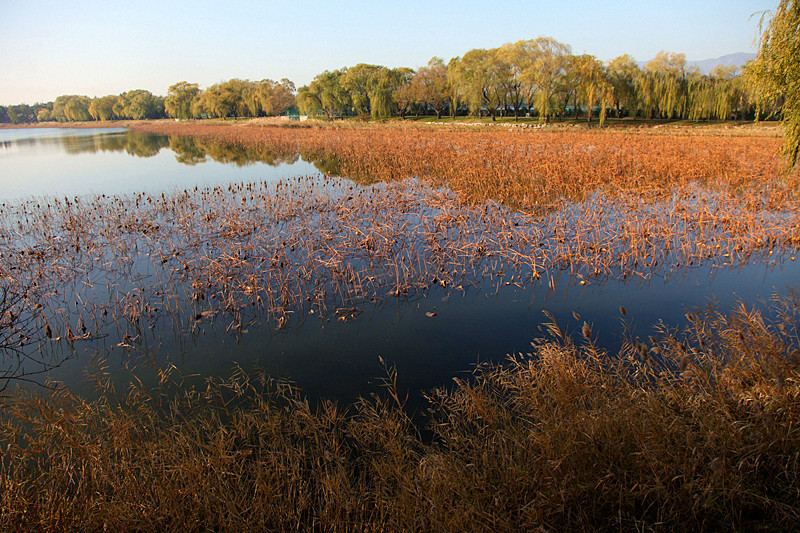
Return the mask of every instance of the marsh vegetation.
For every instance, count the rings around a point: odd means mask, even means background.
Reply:
[[[231,378],[186,376],[176,361],[152,356],[162,336],[189,340],[213,324],[234,340],[259,332],[302,331],[308,322],[369,325],[367,310],[463,293],[624,283],[669,284],[692,272],[707,282],[717,271],[734,272],[752,267],[793,272],[800,239],[799,173],[783,171],[779,138],[759,130],[481,130],[422,127],[275,127],[181,123],[137,125],[136,131],[185,136],[162,138],[185,163],[218,160],[312,161],[325,173],[286,179],[181,187],[167,191],[38,198],[4,202],[0,208],[0,337],[6,384],[2,434],[3,524],[10,528],[67,529],[211,529],[230,528],[387,529],[754,528],[790,529],[800,521],[797,500],[798,299],[792,288],[775,287],[766,303],[679,310],[681,322],[642,324],[623,305],[616,314],[618,340],[613,346],[600,342],[590,308],[566,317],[546,315],[541,334],[522,352],[478,365],[473,374],[425,392],[427,400],[411,413],[393,359],[385,363],[385,389],[346,406],[321,397],[309,402],[303,391],[240,367]],[[87,366],[97,393],[88,399],[64,389],[16,388],[22,378],[47,383],[47,372],[88,345],[115,349],[130,370],[150,366],[158,377],[144,385],[136,373],[113,374],[102,356]]]

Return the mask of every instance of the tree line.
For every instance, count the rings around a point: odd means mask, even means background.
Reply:
[[[717,119],[722,120],[769,116],[780,102],[774,98],[759,98],[764,95],[755,90],[749,64],[740,74],[735,67],[719,66],[708,75],[688,66],[684,55],[661,52],[642,69],[630,55],[623,55],[606,63],[589,54],[573,55],[569,46],[547,36],[531,40],[524,40],[491,49],[474,49],[446,63],[436,56],[425,66],[415,71],[405,68],[392,69],[381,66],[362,64],[319,74],[309,85],[300,88],[297,95],[297,105],[302,113],[330,117],[368,114],[375,119],[417,114],[489,116],[493,119],[505,117],[535,116],[545,123],[555,117],[584,117],[588,122],[596,117],[602,122],[607,116],[699,120]]]
[[[180,119],[214,117],[257,117],[283,114],[295,105],[295,85],[285,78],[279,82],[265,79],[257,82],[246,80],[232,79],[211,86],[204,90],[200,89],[198,84],[182,81],[170,86],[167,97],[154,95],[149,91],[140,89],[128,91],[122,94],[91,98],[83,95],[63,95],[56,98],[53,102],[0,107],[0,122],[13,123],[99,121],[126,119],[139,120],[171,117]]]
[[[474,49],[447,62],[437,56],[416,71],[406,67],[390,68],[378,65],[360,64],[318,74],[309,85],[297,89],[289,79],[255,81],[232,79],[201,90],[198,84],[182,81],[171,86],[165,98],[140,89],[97,98],[64,94],[51,103],[0,107],[0,122],[76,121],[125,119],[280,116],[292,108],[306,115],[326,117],[369,116],[374,119],[411,115],[512,117],[532,116],[545,123],[558,116],[604,121],[608,116],[655,119],[722,120],[769,116],[780,110],[781,96],[758,89],[756,62],[747,63],[741,73],[734,67],[719,66],[708,75],[688,66],[684,54],[661,52],[642,69],[627,53],[606,63],[589,54],[573,55],[570,46],[547,36],[505,44],[494,49]]]

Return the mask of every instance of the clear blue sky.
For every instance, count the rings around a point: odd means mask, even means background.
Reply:
[[[776,8],[778,1],[749,0],[639,0],[607,2],[585,0],[469,1],[406,0],[399,2],[366,1],[202,0],[109,0],[0,0],[0,105],[43,102],[62,94],[107,95],[140,88],[165,96],[170,85],[183,80],[206,86],[235,77],[252,80],[289,78],[299,86],[309,83],[317,73],[363,62],[395,67],[419,67],[436,55],[448,60],[474,48],[489,48],[522,39],[550,36],[573,47],[573,53],[590,53],[605,61],[627,52],[639,60],[648,60],[661,50],[686,54],[688,60],[701,60],[738,52],[753,52],[759,15],[755,13]]]

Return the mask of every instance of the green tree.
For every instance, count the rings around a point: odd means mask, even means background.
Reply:
[[[223,118],[234,115],[239,96],[229,82],[212,85],[202,92],[199,99],[199,106],[202,111],[210,116],[219,118]]]
[[[540,122],[548,122],[550,116],[556,111],[555,97],[559,90],[564,87],[564,79],[566,74],[570,49],[569,45],[563,44],[550,37],[541,37],[526,43],[529,56],[529,62],[522,75],[523,81],[529,85],[534,93],[534,106],[538,110]]]
[[[784,149],[790,166],[794,168],[800,156],[800,0],[780,0],[778,5],[766,29],[761,36],[757,59],[748,66],[747,75],[752,84],[760,108],[766,101],[782,101],[781,114],[785,126],[784,137]]]
[[[159,118],[163,117],[165,112],[164,99],[154,95],[146,90],[138,89],[125,92],[119,95],[116,102],[113,107],[114,114],[119,118],[124,118],[138,120]]]
[[[9,106],[7,109],[7,113],[11,123],[14,124],[18,124],[20,123],[20,119],[16,111],[15,106]]]
[[[304,114],[313,114],[318,111],[324,113],[329,119],[344,114],[350,106],[350,97],[348,92],[344,87],[341,81],[348,69],[341,69],[333,71],[326,71],[316,76],[309,86],[301,88],[298,92],[298,105]]]
[[[472,115],[481,116],[484,107],[495,120],[504,95],[504,77],[507,73],[505,64],[502,63],[497,54],[497,49],[474,49],[469,51],[461,59],[456,59],[453,65],[452,79],[455,90],[469,107]]]
[[[575,58],[572,64],[579,97],[586,106],[587,110],[587,121],[591,122],[594,106],[599,106],[599,117],[601,126],[605,119],[606,109],[613,97],[613,88],[607,77],[604,65],[592,55],[584,54]]]
[[[37,122],[47,122],[53,120],[51,109],[43,108],[38,111],[37,116]]]
[[[409,85],[413,74],[413,70],[405,67],[394,69],[382,68],[372,73],[369,82],[369,88],[370,112],[373,119],[381,119],[390,117],[394,112],[395,104],[394,95],[400,88]]]
[[[289,80],[285,78],[277,82],[268,79],[258,82],[257,89],[257,97],[261,111],[267,116],[276,116],[281,115],[291,108],[298,104],[295,95],[295,84]]]
[[[392,96],[395,108],[398,114],[403,118],[414,108],[418,100],[417,94],[413,82],[414,76],[412,72],[412,82],[402,85],[394,92]]]
[[[634,112],[637,106],[636,97],[636,80],[642,74],[633,57],[627,54],[624,54],[610,61],[607,67],[608,78],[612,88],[612,103],[616,111],[616,117],[621,118],[623,109]]]
[[[88,110],[90,105],[90,100],[87,96],[77,95],[63,95],[56,98],[53,104],[53,118],[60,122],[83,121],[92,120]]]
[[[533,66],[538,48],[536,39],[504,44],[498,51],[499,56],[506,66],[506,77],[505,81],[507,97],[514,109],[515,120],[518,119],[520,111],[524,105],[529,111],[532,109],[535,92],[535,88],[529,75]]]
[[[657,115],[663,118],[684,117],[688,106],[687,93],[686,62],[684,54],[674,54],[661,51],[647,65],[645,70],[637,81],[637,92],[640,98],[640,104],[651,118]]]
[[[322,105],[318,94],[317,94],[308,86],[303,86],[298,89],[296,100],[298,108],[301,114],[308,115],[315,115],[322,112]]]
[[[347,69],[341,79],[341,86],[348,92],[354,112],[358,114],[371,113],[371,106],[370,91],[373,87],[375,76],[382,70],[386,70],[383,66],[365,64],[361,63]]]
[[[169,91],[164,103],[166,114],[172,118],[187,119],[193,116],[192,109],[192,104],[198,96],[200,92],[198,84],[181,81],[169,87]]]
[[[112,95],[92,99],[89,106],[88,111],[94,120],[101,121],[110,120],[116,118],[114,111],[114,105],[117,101],[117,97]]]

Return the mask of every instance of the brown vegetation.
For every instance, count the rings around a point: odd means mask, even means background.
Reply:
[[[86,402],[63,393],[44,399],[24,394],[6,402],[0,432],[0,527],[7,530],[319,530],[324,531],[589,530],[792,530],[800,526],[797,422],[800,393],[797,341],[797,298],[776,302],[776,323],[765,319],[758,310],[745,308],[727,317],[710,311],[693,315],[686,331],[666,331],[644,343],[632,338],[615,359],[595,347],[590,327],[585,325],[579,341],[551,322],[552,338],[535,342],[531,354],[514,356],[507,365],[482,367],[471,380],[431,394],[430,438],[421,438],[393,391],[394,372],[388,371],[386,396],[366,399],[347,409],[326,402],[314,410],[288,387],[238,371],[226,382],[210,382],[204,391],[184,388],[176,372],[164,369],[161,388],[148,392],[134,383],[128,393],[116,394],[113,382],[101,372],[94,376],[104,393],[98,401]]]
[[[800,525],[798,467],[798,300],[791,293],[765,315],[747,306],[727,317],[710,310],[689,315],[686,331],[667,329],[647,340],[630,338],[620,353],[609,356],[595,344],[591,327],[576,314],[579,342],[553,322],[550,336],[504,365],[480,368],[473,379],[431,394],[430,438],[421,436],[390,385],[386,399],[372,397],[346,410],[325,402],[314,410],[289,388],[237,372],[230,382],[210,382],[205,392],[183,388],[179,377],[165,369],[159,390],[121,393],[102,371],[95,377],[103,393],[98,401],[84,401],[61,390],[47,397],[26,393],[9,394],[0,414],[0,527],[7,529],[69,530],[136,529],[502,530],[507,529],[795,529]],[[692,266],[735,267],[753,261],[790,262],[800,242],[798,174],[779,174],[778,139],[574,131],[456,131],[413,128],[285,128],[174,124],[141,125],[148,131],[189,134],[278,154],[301,154],[366,184],[326,177],[115,197],[47,199],[0,205],[0,350],[45,372],[53,346],[110,336],[110,343],[128,349],[159,321],[173,320],[177,334],[187,334],[210,319],[222,320],[234,335],[265,323],[279,329],[310,314],[347,321],[366,302],[423,294],[435,286],[457,291],[471,283],[518,284],[549,282],[561,271],[584,281],[669,276]]]
[[[697,183],[734,192],[751,188],[760,195],[762,185],[770,185],[770,196],[764,200],[775,202],[794,196],[799,181],[796,173],[786,182],[778,179],[780,138],[758,136],[643,135],[628,131],[595,131],[582,129],[546,131],[443,131],[439,129],[414,127],[308,128],[257,127],[165,122],[135,125],[135,129],[154,133],[189,135],[231,144],[266,146],[273,150],[304,154],[311,159],[336,159],[340,174],[368,183],[416,176],[438,186],[446,185],[467,201],[480,202],[491,199],[509,207],[536,212],[544,205],[560,204],[562,200],[580,201],[593,192],[615,193],[623,190],[647,195],[668,193],[671,189]]]

